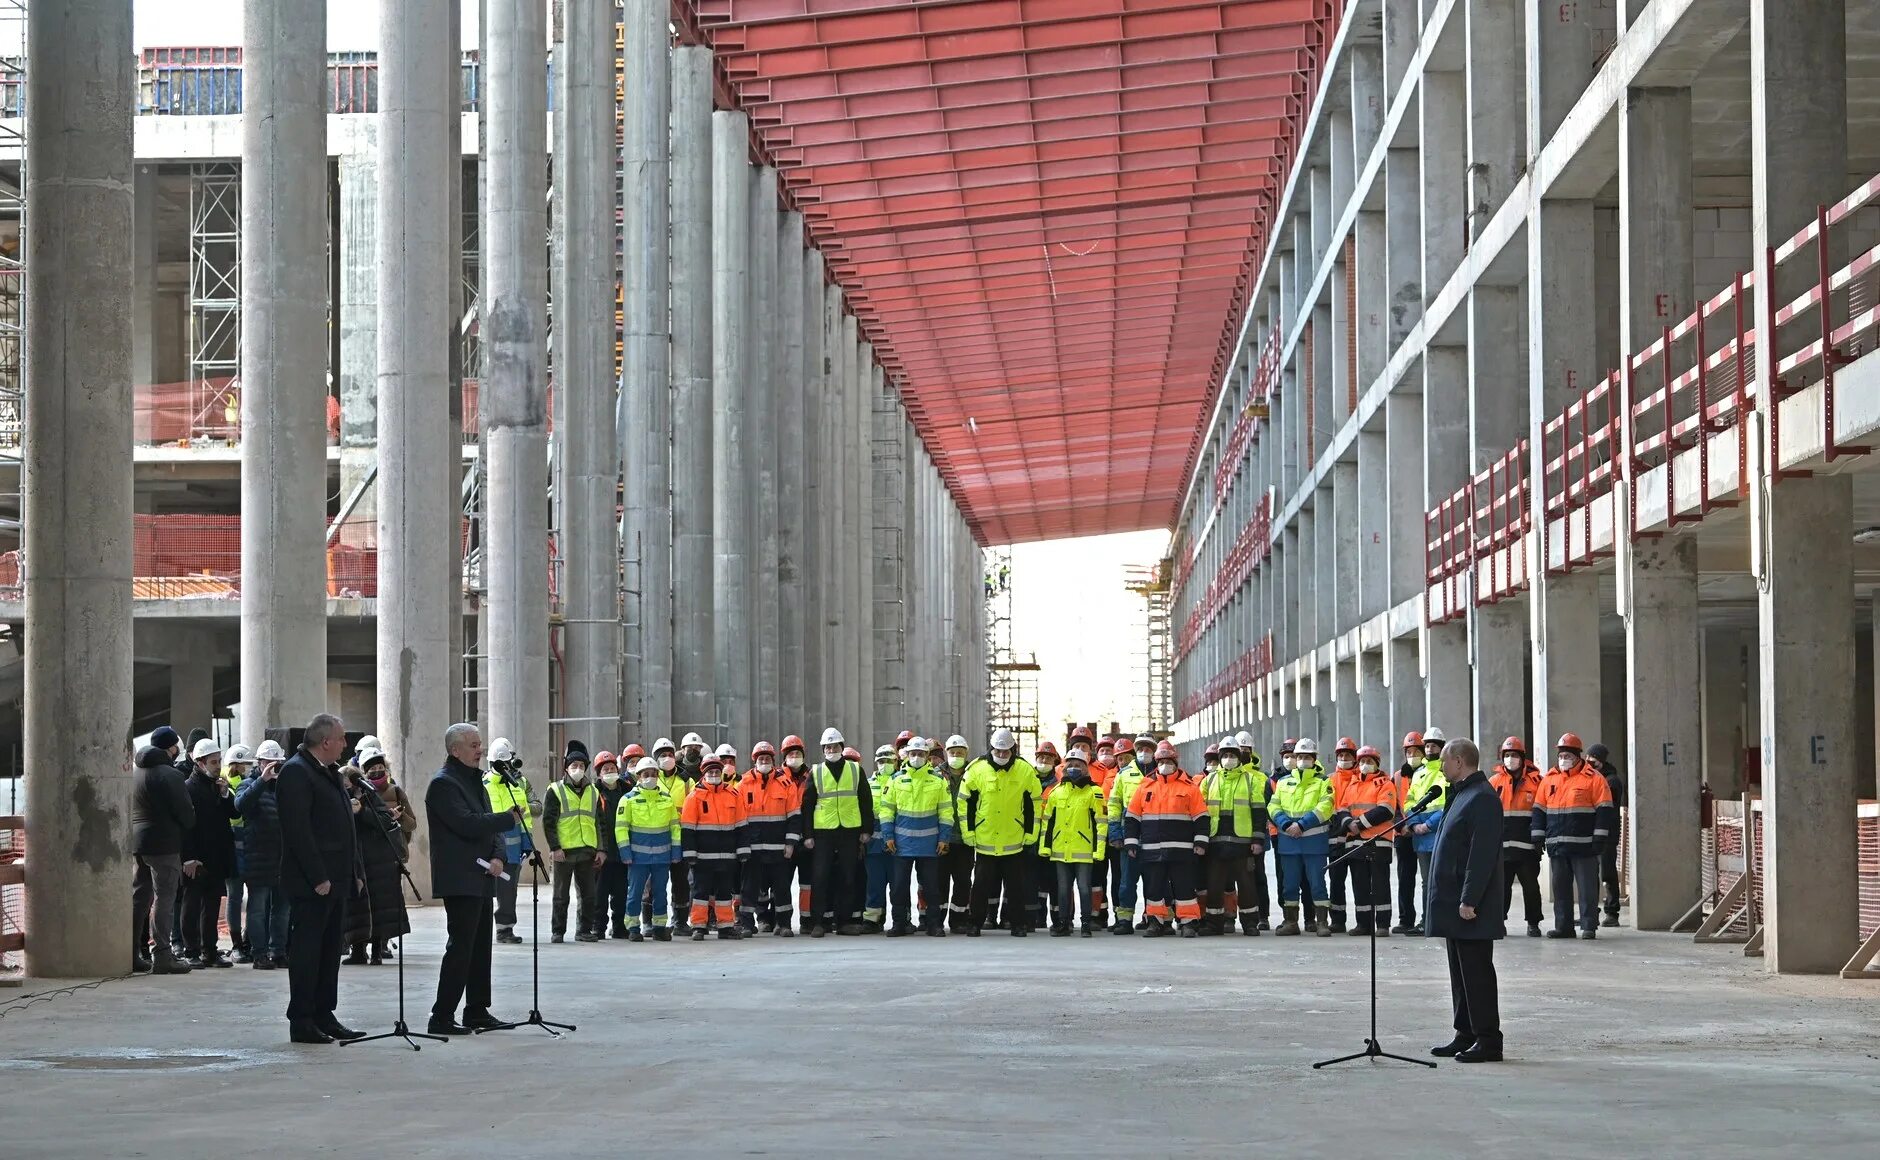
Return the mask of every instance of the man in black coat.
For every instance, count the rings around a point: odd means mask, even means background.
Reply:
[[[288,953],[290,1000],[287,1012],[292,1042],[317,1044],[363,1036],[336,1020],[339,967],[343,946],[345,900],[364,877],[352,814],[353,806],[341,781],[337,761],[347,747],[343,724],[337,716],[320,713],[308,723],[302,744],[283,765],[277,779],[276,794],[282,839],[282,888],[291,901]]]
[[[236,854],[231,820],[238,816],[231,787],[221,772],[221,746],[212,738],[202,738],[191,751],[192,770],[186,783],[194,814],[194,824],[184,833],[182,871],[185,879],[184,936],[186,952],[193,965],[204,967],[229,967],[231,962],[219,952],[219,923],[226,882],[235,872]]]
[[[1604,927],[1618,927],[1621,898],[1618,859],[1623,827],[1616,825],[1603,842],[1600,858],[1600,873],[1604,891]],[[1615,811],[1627,806],[1628,780],[1623,770],[1610,760],[1610,751],[1605,745],[1596,743],[1586,751],[1586,755],[1607,782]]]
[[[480,733],[474,725],[458,723],[446,730],[447,761],[432,777],[424,798],[430,836],[430,858],[433,895],[445,902],[448,942],[440,967],[438,988],[427,1029],[431,1034],[452,1035],[508,1025],[490,1014],[494,885],[505,872],[504,851],[502,835],[516,823],[518,814],[492,812],[480,765],[484,753]],[[465,1005],[461,1024],[456,1017],[459,1001]]]
[[[153,960],[146,957],[154,928],[154,971],[159,974],[188,974],[190,965],[174,951],[172,926],[181,873],[181,854],[185,832],[195,824],[194,810],[182,775],[174,768],[168,747],[180,743],[174,731],[165,725],[152,734],[153,744],[140,749],[135,756],[131,808],[135,869],[133,883],[133,971],[152,970]]]
[[[1443,774],[1450,788],[1433,853],[1425,912],[1425,934],[1446,939],[1456,1035],[1450,1044],[1432,1049],[1432,1054],[1467,1063],[1501,1061],[1503,1048],[1498,1005],[1498,985],[1493,962],[1493,943],[1506,935],[1502,900],[1504,877],[1502,854],[1503,811],[1500,797],[1480,768],[1480,752],[1471,740],[1461,738],[1448,742],[1442,753]]]

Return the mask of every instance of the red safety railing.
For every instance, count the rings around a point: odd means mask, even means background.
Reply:
[[[1186,718],[1222,700],[1268,675],[1273,670],[1274,656],[1273,640],[1270,632],[1204,684],[1181,699],[1177,707],[1177,717]]]
[[[1269,491],[1255,504],[1253,518],[1245,525],[1228,550],[1223,564],[1182,626],[1175,644],[1174,660],[1178,662],[1186,657],[1209,626],[1213,624],[1229,602],[1240,590],[1270,553],[1272,509],[1272,495]]]
[[[1205,524],[1216,519],[1235,476],[1253,447],[1257,446],[1260,433],[1270,412],[1270,404],[1278,385],[1280,334],[1276,329],[1270,331],[1256,365],[1248,402],[1240,414],[1224,443],[1221,461],[1215,472],[1213,502]],[[1177,599],[1185,589],[1197,560],[1200,544],[1182,558],[1176,571],[1171,591]]]
[[[1610,496],[1621,472],[1621,435],[1620,410],[1624,387],[1617,371],[1576,399],[1544,425],[1542,493],[1545,502],[1540,554],[1551,575],[1569,572],[1608,552],[1595,552],[1591,518],[1573,519],[1574,514],[1586,511],[1600,498]],[[1566,531],[1564,562],[1553,566],[1546,529],[1553,519],[1563,520]]]
[[[134,443],[152,447],[222,447],[238,445],[240,434],[240,380],[229,377],[139,385],[133,388]],[[463,385],[463,417],[460,432],[464,443],[476,443],[479,435],[478,408],[479,380],[466,378]],[[327,445],[337,445],[341,432],[341,410],[337,396],[326,396]],[[17,437],[9,445],[4,420],[0,418],[0,447],[17,446]],[[554,387],[551,382],[548,398],[549,430],[553,431]]]
[[[1532,517],[1528,480],[1529,442],[1524,438],[1425,515],[1425,558],[1426,570],[1425,617],[1428,623],[1440,624],[1464,615],[1471,600],[1476,605],[1494,603],[1527,587],[1530,566],[1526,556]]]

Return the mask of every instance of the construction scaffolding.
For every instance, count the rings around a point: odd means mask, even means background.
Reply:
[[[1010,550],[995,549],[985,553],[984,593],[987,607],[988,721],[990,730],[1009,729],[1015,734],[1022,754],[1032,754],[1039,738],[1039,666],[1035,653],[1019,654],[1014,645]]]
[[[241,198],[240,166],[230,161],[192,165],[190,172],[189,219],[189,441],[208,440],[234,444],[239,436]]]
[[[1146,609],[1143,648],[1133,668],[1135,694],[1131,702],[1142,710],[1149,733],[1160,737],[1172,728],[1172,674],[1173,642],[1171,608],[1172,558],[1165,557],[1154,565],[1125,565],[1125,587],[1144,598]]]

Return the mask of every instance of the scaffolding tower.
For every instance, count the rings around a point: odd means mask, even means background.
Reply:
[[[1172,560],[1166,557],[1152,565],[1125,565],[1125,586],[1145,599],[1146,611],[1143,649],[1134,668],[1136,691],[1134,702],[1142,710],[1147,728],[1152,735],[1163,736],[1172,728],[1172,657],[1171,590]]]
[[[240,369],[240,338],[241,180],[239,166],[231,161],[191,165],[189,209],[189,440],[210,439],[233,443],[239,439],[238,381]]]
[[[1039,666],[1035,653],[1020,654],[1014,647],[1011,554],[1008,549],[995,549],[985,553],[984,593],[987,606],[987,654],[989,658],[988,702],[989,729],[1007,728],[1015,734],[1022,754],[1032,754],[1039,738]]]

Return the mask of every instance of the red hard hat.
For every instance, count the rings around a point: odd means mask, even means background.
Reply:
[[[858,762],[862,760],[861,755],[857,750],[852,747],[845,747],[843,751],[844,760]]]
[[[1058,751],[1054,744],[1048,740],[1044,740],[1039,743],[1035,749],[1035,753],[1048,753],[1055,759],[1060,756]]]
[[[1072,742],[1080,740],[1088,742],[1093,741],[1093,736],[1091,731],[1087,726],[1079,725],[1071,730],[1069,737]]]
[[[1569,732],[1562,734],[1556,744],[1556,748],[1572,750],[1578,752],[1584,749],[1580,738],[1577,734]]]
[[[1206,748],[1204,752],[1204,756],[1219,756],[1219,745],[1211,743]]]
[[[914,733],[910,730],[902,730],[895,738],[894,746],[897,751],[904,747],[907,743],[913,739]]]
[[[622,754],[623,758],[632,759],[638,759],[646,756],[644,749],[639,743],[630,743],[626,748]]]
[[[1166,759],[1177,759],[1175,747],[1169,742],[1165,740],[1159,743],[1155,751],[1155,761],[1160,761]]]
[[[774,758],[776,755],[776,749],[767,741],[760,741],[751,749],[751,756],[753,760],[760,756],[769,756]]]
[[[1357,755],[1360,760],[1366,757],[1381,760],[1381,754],[1377,748],[1366,744],[1357,750]]]
[[[602,750],[595,755],[593,763],[596,769],[605,764],[613,764],[617,767],[619,763],[615,755],[609,751]]]
[[[781,747],[782,751],[786,753],[793,749],[800,751],[805,750],[805,745],[801,737],[796,735],[788,735],[783,740]]]
[[[1340,737],[1336,743],[1334,749],[1334,753],[1348,751],[1355,752],[1357,748],[1356,742],[1351,737]]]
[[[1526,756],[1526,750],[1524,744],[1520,738],[1514,736],[1510,736],[1505,739],[1500,748],[1500,752],[1514,751]],[[1575,740],[1577,745],[1577,737]]]
[[[1405,733],[1402,743],[1402,748],[1408,748],[1415,747],[1420,748],[1423,744],[1423,739],[1420,732],[1413,730]]]
[[[1098,750],[1107,749],[1114,750],[1114,744],[1112,740],[1108,738],[1096,741],[1095,746]]]
[[[1281,747],[1281,753],[1284,754],[1293,752],[1296,742],[1295,738],[1288,737],[1283,740]]]

